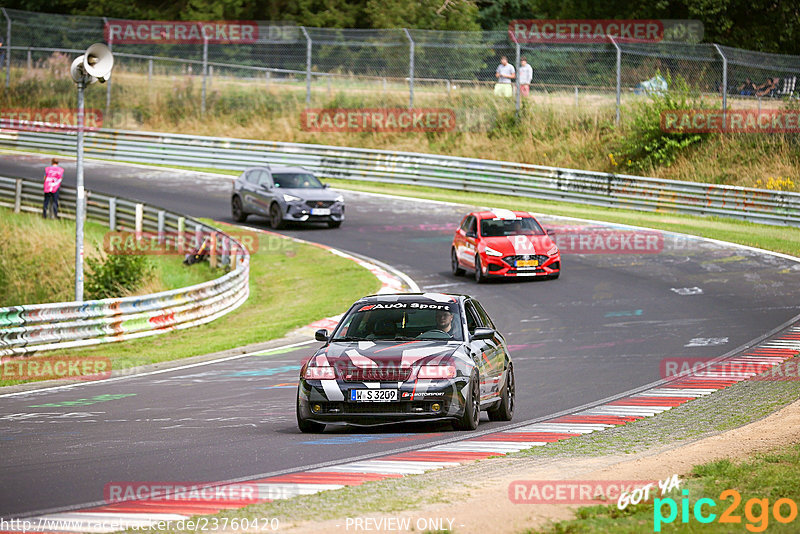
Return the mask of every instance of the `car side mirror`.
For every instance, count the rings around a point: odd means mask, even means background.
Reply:
[[[491,339],[495,336],[495,332],[492,328],[477,327],[471,335],[472,340],[487,340]]]
[[[551,236],[554,235],[555,235],[555,231],[551,229],[547,229],[546,232],[546,234]]]
[[[325,183],[321,186],[325,189],[329,188],[329,184],[327,183]]]
[[[327,329],[320,329],[315,332],[315,339],[316,341],[327,342],[329,338]]]
[[[264,183],[260,185],[260,187],[261,189],[267,191],[271,191],[272,188],[270,184],[266,183]]]

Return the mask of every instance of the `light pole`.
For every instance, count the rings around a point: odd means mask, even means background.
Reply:
[[[87,84],[99,82],[103,83],[109,79],[113,65],[113,56],[109,48],[104,44],[98,43],[90,46],[83,55],[74,60],[70,69],[70,74],[77,85],[78,93],[77,137],[76,150],[76,232],[75,265],[75,301],[83,302],[83,296],[84,216],[85,195],[83,165],[84,133],[84,90]]]

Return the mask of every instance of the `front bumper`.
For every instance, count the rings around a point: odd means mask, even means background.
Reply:
[[[398,388],[398,382],[379,383],[381,388],[398,389],[398,401],[387,402],[359,402],[349,401],[351,389],[369,389],[363,383],[338,380],[329,380],[327,386],[329,392],[335,386],[344,399],[331,400],[321,380],[309,380],[301,379],[298,391],[298,409],[302,418],[325,424],[347,424],[359,426],[366,426],[390,423],[447,420],[457,419],[463,415],[465,404],[464,392],[469,377],[458,377],[450,380],[425,381],[429,383],[423,392],[416,382],[401,383]]]
[[[561,269],[561,262],[560,253],[549,257],[536,267],[516,267],[515,262],[508,260],[504,257],[490,256],[482,252],[481,257],[481,264],[486,267],[485,275],[488,277],[534,277],[549,276],[559,274]]]
[[[310,207],[303,203],[291,203],[286,205],[284,219],[288,221],[299,222],[308,222],[312,223],[317,222],[342,222],[345,217],[345,207],[343,203],[335,203],[329,207],[330,213],[326,215],[313,215]]]

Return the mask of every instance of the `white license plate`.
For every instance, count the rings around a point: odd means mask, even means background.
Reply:
[[[379,402],[396,401],[398,398],[398,389],[352,389],[350,392],[350,400],[356,402]]]
[[[320,216],[325,216],[330,215],[331,211],[329,208],[312,208],[311,211],[311,215]]]

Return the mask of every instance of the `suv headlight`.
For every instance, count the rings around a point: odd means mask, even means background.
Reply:
[[[344,202],[344,198],[343,195],[340,195],[335,198],[335,202],[342,203]]]
[[[303,200],[299,197],[283,193],[283,198],[285,202],[294,202]]]
[[[558,247],[555,244],[554,246],[550,248],[547,252],[547,254],[548,256],[552,256],[556,255],[559,251]]]
[[[486,255],[497,257],[502,257],[503,255],[502,253],[495,250],[487,246],[485,248]]]

